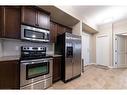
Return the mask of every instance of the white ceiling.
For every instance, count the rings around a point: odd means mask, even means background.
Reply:
[[[113,21],[119,20],[120,19],[127,18],[127,6],[66,6],[64,6],[69,8],[67,9],[70,9],[75,15],[80,16],[80,18],[84,19],[91,23],[98,25]]]

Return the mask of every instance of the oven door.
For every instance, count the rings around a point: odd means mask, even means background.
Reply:
[[[20,71],[21,75],[20,73],[20,86],[24,86],[28,84],[33,83],[37,81],[42,80],[48,78],[52,76],[52,60],[48,60],[50,59],[46,60],[34,60],[21,62]]]

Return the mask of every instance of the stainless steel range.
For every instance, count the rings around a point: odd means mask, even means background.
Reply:
[[[21,47],[21,54],[20,71],[20,89],[43,89],[47,88],[52,85],[52,67],[53,61],[52,63],[52,58],[51,56],[47,56],[46,53],[46,47]]]

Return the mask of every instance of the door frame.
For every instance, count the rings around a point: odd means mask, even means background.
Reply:
[[[118,33],[114,33],[113,42],[113,62],[114,68],[126,68],[127,66],[127,65],[123,67],[118,65],[116,61],[115,49],[116,41],[115,41],[117,36],[122,34],[127,33],[127,32],[116,32]]]

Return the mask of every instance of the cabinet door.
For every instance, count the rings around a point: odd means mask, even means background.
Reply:
[[[55,43],[57,39],[57,24],[53,22],[50,22],[50,41],[53,43]]]
[[[0,62],[0,89],[19,89],[19,65],[17,60],[13,61],[8,61]]]
[[[65,28],[65,32],[72,33],[72,29],[67,27]]]
[[[3,16],[2,12],[3,13],[2,7],[0,7],[0,37],[2,37],[3,25],[4,20]]]
[[[25,24],[35,26],[37,25],[37,10],[33,7],[29,7],[25,6],[27,7],[22,7],[22,19],[21,19],[23,24]]]
[[[49,31],[50,27],[50,16],[47,14],[41,11],[38,11],[38,25],[37,23],[38,27],[46,29],[48,29]]]
[[[1,28],[3,28],[3,34],[2,32],[3,35],[2,36],[6,38],[9,38],[20,39],[20,25],[21,17],[20,12],[21,14],[20,10],[21,12],[20,7],[4,7],[3,9],[3,13],[2,13],[4,20],[3,21],[3,25],[5,25]]]
[[[61,57],[54,57],[53,62],[53,82],[55,82],[61,79]]]
[[[65,33],[65,27],[61,25],[58,24],[57,27],[57,35],[61,35],[61,34]]]

